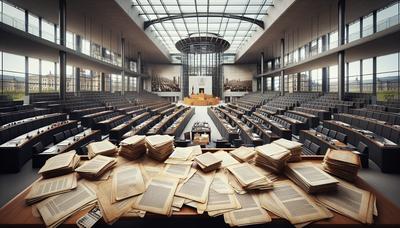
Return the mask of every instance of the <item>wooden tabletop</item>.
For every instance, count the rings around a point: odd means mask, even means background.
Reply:
[[[0,209],[0,225],[22,225],[33,226],[44,225],[40,217],[35,217],[32,213],[32,206],[26,206],[24,198],[28,194],[30,187],[28,187],[8,203]],[[367,190],[375,194],[377,202],[378,216],[374,218],[375,224],[400,224],[400,209],[364,181],[359,178],[356,179],[355,185],[365,190]],[[348,224],[355,225],[360,223],[352,219],[334,212],[333,211],[334,217],[316,222],[310,225],[333,225]],[[184,206],[180,212],[174,212],[170,219],[179,218],[191,218],[210,219],[206,214],[198,215],[194,209]],[[89,209],[81,210],[67,219],[63,224],[75,226],[75,221],[87,213]],[[147,213],[144,218],[121,217],[120,220],[131,220],[144,219],[161,218],[166,216]],[[304,161],[311,161],[318,164],[321,163],[322,156],[308,156],[303,158]],[[274,222],[278,222],[283,219],[276,216],[269,212]],[[203,149],[203,151],[212,151],[210,152],[221,150],[220,148],[215,148],[213,149]]]

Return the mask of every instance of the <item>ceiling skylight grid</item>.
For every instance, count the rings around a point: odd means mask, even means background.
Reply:
[[[267,13],[268,8],[273,5],[273,0],[132,0],[132,5],[139,11],[139,15],[146,21],[160,20],[156,23],[150,24],[148,28],[161,42],[168,49],[171,54],[179,53],[175,47],[175,43],[193,33],[211,33],[218,34],[231,43],[230,48],[225,52],[235,54],[240,47],[245,43],[258,28],[258,24],[256,24],[252,21],[260,21]],[[170,20],[161,20],[167,17],[175,17]],[[246,17],[247,21],[241,18]]]

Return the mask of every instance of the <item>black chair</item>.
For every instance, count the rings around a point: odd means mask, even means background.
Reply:
[[[53,143],[56,144],[64,140],[65,138],[64,134],[65,133],[61,132],[56,134],[53,136]]]
[[[84,131],[84,130],[83,126],[80,126],[77,128],[79,133]]]
[[[330,130],[328,136],[333,139],[336,137],[337,132],[333,130]]]
[[[310,140],[306,139],[305,138],[304,145],[306,148],[310,148],[311,142]]]
[[[40,142],[36,143],[35,145],[33,145],[32,149],[32,153],[35,154],[39,154],[43,152],[44,151],[44,147],[42,143]]]
[[[71,135],[77,135],[79,132],[77,128],[72,128],[71,131]]]
[[[347,135],[344,134],[340,132],[337,132],[336,137],[336,139],[343,143],[347,144]]]
[[[241,139],[234,139],[233,142],[234,147],[238,148],[238,147],[242,146],[243,142]]]
[[[185,132],[184,135],[184,139],[187,140],[191,140],[191,136],[190,132]]]
[[[368,162],[369,158],[369,153],[368,146],[362,142],[359,142],[358,147],[357,145],[357,150],[359,153],[360,158],[362,167],[364,168],[368,168],[369,166]]]
[[[382,130],[382,136],[387,139],[388,139],[390,138],[392,129],[387,127],[384,127]]]
[[[69,138],[70,136],[71,138],[71,131],[70,130],[66,130],[63,132],[64,134],[65,139]]]
[[[329,133],[329,129],[327,128],[323,128],[322,130],[322,134],[326,135],[327,137]]]
[[[317,155],[318,154],[320,153],[320,146],[314,143],[312,143],[311,142],[310,149],[313,153]]]

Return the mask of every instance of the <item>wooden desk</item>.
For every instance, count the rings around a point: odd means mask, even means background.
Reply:
[[[132,126],[138,125],[139,122],[143,122],[144,121],[150,117],[150,113],[149,112],[145,112],[134,117],[125,123],[119,125],[113,128],[109,131],[109,137],[111,141],[114,141],[119,142],[124,134],[128,132],[128,131],[132,129]]]
[[[105,115],[113,113],[115,111],[110,110],[106,110],[104,111],[98,112],[90,114],[83,116],[82,115],[81,121],[81,125],[87,127],[92,127],[94,123],[94,118]]]
[[[31,187],[28,187],[0,209],[0,224],[10,226],[19,226],[23,225],[28,226],[43,226],[43,223],[40,217],[36,217],[32,215],[32,206],[26,206],[24,198],[28,193]],[[373,218],[376,225],[396,225],[400,224],[400,209],[378,191],[359,178],[357,178],[354,184],[358,187],[371,192],[376,196],[377,207],[378,211],[378,216]],[[121,217],[120,221],[128,221],[132,222],[132,225],[138,222],[142,225],[155,220],[161,219],[181,221],[184,220],[196,219],[196,221],[215,221],[215,218],[211,218],[205,214],[198,215],[194,209],[184,206],[181,211],[172,213],[174,214],[170,217],[148,213],[147,212],[144,218]],[[315,227],[327,226],[334,227],[341,225],[362,225],[362,224],[352,219],[332,211],[331,211],[334,217],[313,223],[308,226]],[[64,226],[76,227],[75,221],[87,213],[89,209],[85,209],[76,213],[65,221]],[[320,164],[323,157],[321,156],[305,156],[302,161],[310,161],[316,164]],[[282,225],[286,220],[269,213],[272,219],[272,223],[267,225]],[[204,148],[202,152],[216,152],[222,148]],[[280,179],[286,179],[283,175]],[[222,149],[228,151],[233,149]],[[215,225],[215,223],[210,223],[209,225]],[[216,219],[223,219],[221,216]],[[104,224],[101,220],[99,224]],[[188,223],[192,225],[196,223]]]
[[[351,144],[356,146],[360,142],[362,142],[368,146],[369,158],[377,164],[381,168],[382,172],[400,172],[400,167],[399,163],[400,159],[400,146],[395,144],[385,144],[380,141],[381,137],[375,138],[371,137],[371,135],[365,134],[359,129],[353,127],[340,121],[331,120],[329,121],[324,121],[323,123],[324,127],[346,134],[348,137],[348,142]]]
[[[304,144],[305,139],[307,139],[311,141],[320,146],[320,154],[325,154],[328,148],[330,148],[336,150],[355,150],[355,148],[352,148],[348,146],[348,145],[337,140],[330,139],[330,138],[314,130],[301,130],[300,133],[300,142]]]
[[[67,120],[65,121],[57,122],[43,127],[19,136],[1,145],[0,146],[0,154],[2,155],[0,169],[0,173],[8,172],[18,172],[23,165],[32,157],[32,146],[41,141],[43,145],[49,145],[52,141],[52,137],[53,135],[75,127],[77,126],[77,120]]]
[[[290,129],[286,128],[285,128],[276,122],[261,114],[257,112],[254,112],[253,115],[259,118],[265,122],[263,123],[265,123],[271,126],[271,130],[280,137],[283,138],[290,140],[291,140],[292,136],[292,133]]]
[[[179,138],[187,124],[195,113],[195,109],[193,108],[188,108],[190,109],[186,109],[184,113],[175,120],[174,123],[165,130],[164,133],[165,134],[172,136],[175,136],[175,138]]]
[[[239,138],[239,134],[237,132],[235,127],[234,127],[222,117],[221,118],[220,113],[218,110],[218,114],[215,108],[208,107],[207,113],[211,118],[219,131],[221,135],[224,139],[228,140],[228,142],[233,143],[233,139],[234,140]]]

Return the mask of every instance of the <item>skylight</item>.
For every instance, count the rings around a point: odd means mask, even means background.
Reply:
[[[262,29],[256,24],[243,20],[226,17],[215,17],[216,14],[235,15],[233,16],[245,17],[248,19],[261,20],[267,13],[268,8],[273,5],[273,0],[132,0],[132,4],[139,11],[139,15],[146,21],[154,20],[171,16],[178,16],[178,18],[157,23],[152,24],[146,29],[151,31],[164,45],[169,50],[170,54],[180,53],[175,47],[175,43],[180,40],[188,37],[189,34],[196,33],[215,33],[221,36],[232,45],[225,53],[235,54],[240,47],[245,44],[255,31]],[[197,17],[191,17],[179,18],[179,15],[193,14]],[[198,17],[196,15],[204,15]]]

